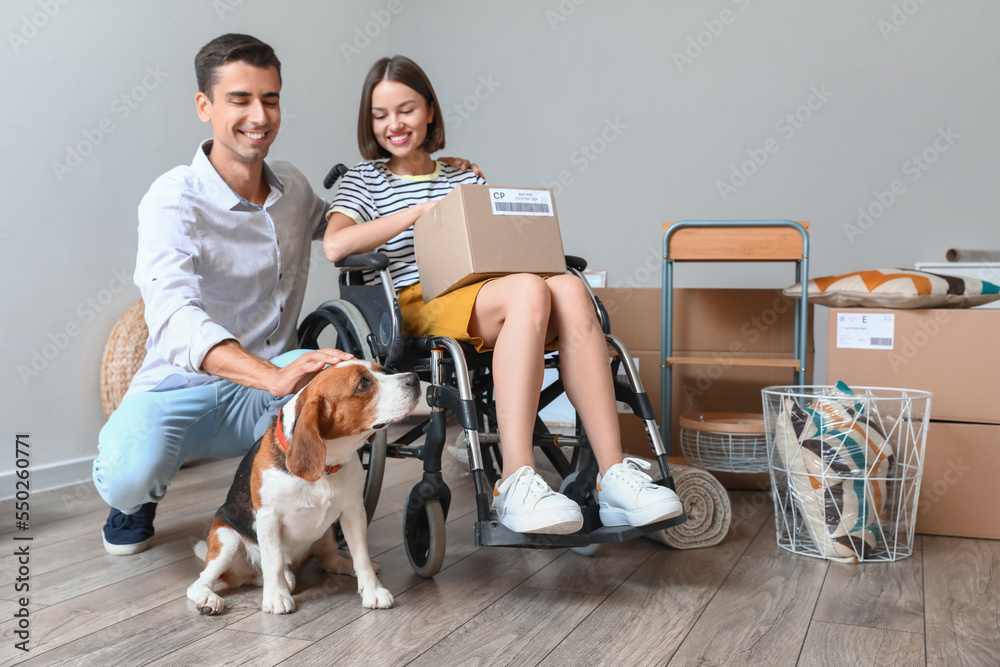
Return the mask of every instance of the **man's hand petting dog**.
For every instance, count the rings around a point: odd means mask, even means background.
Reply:
[[[275,367],[271,378],[267,384],[273,396],[282,396],[297,393],[313,379],[318,372],[329,366],[334,366],[344,361],[354,359],[353,354],[330,348],[325,348],[306,353],[300,356],[288,365],[282,368]]]

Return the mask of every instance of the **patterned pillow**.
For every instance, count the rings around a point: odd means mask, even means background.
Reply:
[[[817,397],[817,401],[803,409],[792,398],[786,398],[777,419],[774,445],[788,479],[788,491],[804,521],[807,532],[820,556],[844,562],[857,562],[871,557],[881,547],[883,522],[887,498],[886,480],[895,461],[894,453],[881,428],[864,413],[864,405],[843,382],[837,384],[836,396]]]
[[[847,307],[856,306],[905,309],[915,308],[970,307],[1000,299],[1000,286],[974,278],[941,275],[912,270],[898,269],[879,269],[849,273],[844,275],[815,278],[808,283],[808,298],[811,302],[831,307]],[[801,282],[783,290],[783,294],[792,297],[801,295]]]

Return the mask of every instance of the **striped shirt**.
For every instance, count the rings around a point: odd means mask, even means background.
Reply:
[[[393,214],[423,202],[442,198],[459,184],[485,184],[485,180],[471,171],[464,171],[439,162],[431,174],[415,176],[398,175],[390,172],[385,163],[363,161],[348,171],[339,181],[339,189],[333,199],[332,210],[347,215],[358,223],[366,222]],[[414,251],[412,226],[374,250],[386,254],[390,260],[389,267],[396,290],[419,281]],[[366,270],[364,277],[366,285],[378,284],[378,274]]]

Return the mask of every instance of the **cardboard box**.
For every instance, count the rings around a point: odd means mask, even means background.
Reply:
[[[928,431],[921,486],[917,509],[916,532],[928,534],[978,538],[1000,539],[1000,514],[995,509],[1000,506],[1000,486],[997,482],[997,476],[1000,472],[1000,425],[931,421]]]
[[[700,412],[762,412],[760,389],[768,385],[789,384],[794,380],[791,369],[732,365],[735,358],[750,357],[789,358],[794,348],[794,299],[783,296],[779,290],[757,289],[677,289],[674,293],[674,353],[712,357],[718,361],[710,365],[676,365],[673,371],[671,443],[671,455],[680,455],[679,432],[679,415]],[[623,340],[637,363],[640,379],[652,403],[658,422],[660,418],[661,379],[661,333],[662,291],[655,288],[609,288],[595,290],[610,315],[612,332]],[[649,456],[649,445],[642,422],[632,414],[619,414],[624,451],[640,456]],[[767,488],[767,477],[734,475],[729,488]],[[813,349],[811,336],[806,360],[806,380],[811,382]]]
[[[933,392],[931,417],[936,420],[1000,424],[1000,355],[996,351],[995,341],[1000,327],[1000,309],[939,309],[901,310],[858,308],[838,308],[830,310],[829,325],[827,381],[830,385],[842,380],[849,385],[917,389]]]
[[[503,188],[484,185],[463,184],[456,187],[415,223],[414,230],[415,253],[425,302],[450,291],[486,278],[516,273],[531,273],[549,275],[565,273],[566,268],[562,242],[551,190],[535,188]]]

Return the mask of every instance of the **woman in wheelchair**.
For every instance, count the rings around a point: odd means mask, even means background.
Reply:
[[[377,250],[388,255],[406,331],[411,336],[440,335],[471,343],[479,350],[493,349],[493,375],[503,463],[501,477],[494,491],[493,506],[501,523],[515,532],[561,534],[577,532],[584,523],[579,505],[551,489],[534,470],[532,434],[543,379],[545,347],[558,339],[563,379],[568,397],[580,415],[599,467],[598,490],[601,522],[607,526],[639,526],[678,516],[683,509],[674,491],[654,484],[644,470],[650,465],[639,459],[623,458],[607,344],[587,290],[577,276],[570,274],[544,278],[531,274],[514,274],[469,285],[424,304],[414,255],[412,225],[439,199],[460,183],[486,183],[480,175],[443,164],[430,156],[445,146],[444,118],[429,79],[417,64],[402,55],[376,61],[364,83],[358,121],[359,148],[364,160],[344,175],[334,200],[324,241],[325,254],[333,262],[351,254]]]

